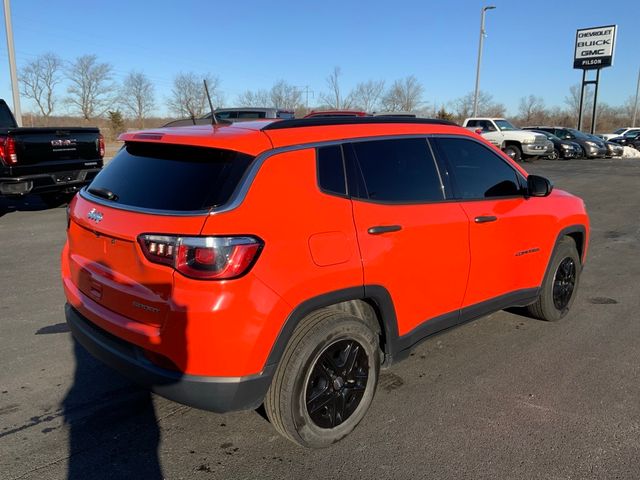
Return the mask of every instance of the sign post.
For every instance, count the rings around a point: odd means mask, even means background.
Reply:
[[[577,130],[581,130],[585,87],[590,84],[595,85],[591,127],[591,134],[595,133],[596,124],[597,98],[600,75],[600,70],[613,65],[614,50],[617,30],[617,25],[607,25],[609,26],[595,27],[577,30],[574,54],[574,61],[573,65],[574,69],[583,69]],[[587,70],[596,70],[596,76],[595,80],[587,80]]]

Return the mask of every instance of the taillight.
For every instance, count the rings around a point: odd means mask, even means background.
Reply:
[[[104,146],[104,137],[101,133],[99,136],[98,134],[98,156],[99,154],[101,159],[102,157],[103,159],[105,151]]]
[[[11,137],[0,137],[0,159],[8,166],[17,165],[17,157],[15,139]]]
[[[98,143],[98,152],[100,157],[103,158],[105,154],[105,145],[104,136],[101,134],[99,134]]]
[[[262,241],[256,238],[247,236],[217,237],[186,237],[150,234],[143,234],[138,237],[138,241],[146,258],[152,262],[171,266],[185,276],[198,279],[223,280],[237,278],[247,273],[255,262],[263,246]]]

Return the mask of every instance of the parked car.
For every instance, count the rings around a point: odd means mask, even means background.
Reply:
[[[372,115],[364,111],[354,110],[319,110],[317,111],[313,111],[304,116],[303,118],[314,118],[337,117],[367,117]]]
[[[612,133],[603,134],[599,135],[605,140],[610,140],[613,138],[620,137],[618,136],[623,136],[629,132],[633,132],[637,131],[640,132],[640,128],[630,127],[624,127],[616,130]]]
[[[605,157],[612,158],[615,156],[623,156],[624,147],[620,145],[613,142],[607,141],[596,135],[586,134],[589,137],[596,141],[602,141],[607,149]]]
[[[614,143],[616,142],[607,141],[605,144],[607,148],[607,157],[612,157],[610,158],[622,156],[624,153],[624,147],[621,145]]]
[[[582,199],[554,188],[548,179],[528,173],[477,135],[446,121],[406,118],[345,117],[252,122],[220,126],[214,130],[192,127],[123,134],[124,147],[88,187],[82,190],[70,205],[66,243],[61,256],[67,322],[76,340],[102,361],[163,396],[198,408],[221,412],[256,408],[262,404],[273,426],[290,441],[309,447],[323,447],[341,440],[360,422],[372,402],[380,369],[407,357],[412,347],[432,334],[509,306],[528,306],[530,314],[545,320],[556,321],[568,314],[576,295],[589,238],[589,222]],[[402,397],[396,398],[397,411],[402,411]]]
[[[294,119],[294,111],[274,108],[254,107],[242,107],[240,108],[219,108],[214,111],[216,118],[220,121],[227,121],[231,122],[248,121],[259,119]],[[198,119],[181,119],[170,122],[164,125],[164,127],[177,127],[210,124],[212,115],[209,113]]]
[[[553,153],[554,145],[543,134],[531,132],[526,132],[514,126],[509,122],[502,118],[468,118],[464,121],[463,126],[471,130],[476,131],[491,143],[504,152],[517,162],[523,159],[533,159],[540,156],[547,156]]]
[[[547,156],[550,160],[565,159],[569,159],[576,158],[582,150],[579,144],[566,140],[562,140],[556,136],[548,132],[541,130],[529,130],[531,131],[545,135],[546,138],[553,143],[554,148],[552,154]]]
[[[608,152],[603,140],[595,138],[591,138],[586,134],[576,129],[563,127],[537,126],[532,126],[530,127],[522,127],[526,130],[546,131],[555,135],[562,140],[568,140],[580,145],[582,151],[581,152],[580,157],[589,158],[604,158]]]
[[[82,187],[88,184],[102,168],[105,151],[104,139],[98,128],[84,127],[19,127],[10,109],[4,100],[0,99],[0,196],[18,196],[32,193],[40,195],[46,204],[56,204],[66,200]]]
[[[624,135],[619,137],[611,138],[610,142],[623,146],[628,146],[640,150],[640,130],[636,131],[629,131]]]

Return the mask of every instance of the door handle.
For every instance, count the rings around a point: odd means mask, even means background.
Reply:
[[[388,225],[384,226],[375,226],[368,228],[367,232],[372,235],[377,235],[385,233],[394,232],[398,231],[402,229],[402,226],[398,225]]]
[[[485,223],[497,221],[497,217],[495,216],[478,216],[474,218],[475,223]]]

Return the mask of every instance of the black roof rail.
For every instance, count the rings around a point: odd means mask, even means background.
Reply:
[[[423,124],[442,125],[459,126],[458,124],[445,120],[421,118],[393,117],[377,116],[379,117],[355,117],[338,116],[334,117],[314,117],[298,119],[273,121],[261,128],[262,131],[305,127],[326,126],[342,125],[363,124],[386,124],[390,123],[397,124]]]

